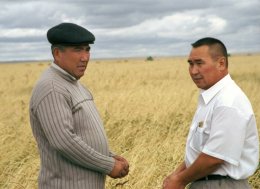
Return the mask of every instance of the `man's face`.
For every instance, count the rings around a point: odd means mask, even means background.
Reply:
[[[81,78],[84,74],[85,70],[86,70],[87,66],[90,56],[90,49],[89,45],[79,45],[81,46],[76,46],[66,47],[62,50],[58,49],[59,48],[54,49],[54,56],[56,63],[57,64],[63,69],[69,73],[77,79]]]
[[[209,47],[205,45],[196,48],[192,48],[191,52],[188,59],[189,67],[189,72],[192,79],[199,89],[200,88],[206,90],[212,86],[216,83],[221,79],[223,78],[223,70],[225,66],[220,62],[224,60],[222,59],[213,59],[209,51]]]

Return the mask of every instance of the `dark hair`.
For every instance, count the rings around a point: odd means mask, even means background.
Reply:
[[[54,49],[56,48],[62,51],[64,51],[65,47],[65,46],[57,44],[53,45],[51,45],[51,52],[54,58]]]
[[[210,51],[212,58],[216,58],[220,56],[224,56],[226,59],[226,67],[228,67],[228,55],[227,50],[224,44],[224,43],[219,40],[215,38],[210,37],[207,37],[200,39],[190,45],[192,45],[192,47],[196,48],[204,45],[208,46],[210,49]]]
[[[51,47],[52,53],[54,49],[57,48],[61,50],[64,50],[66,48],[62,45],[56,44],[55,45],[51,45]]]

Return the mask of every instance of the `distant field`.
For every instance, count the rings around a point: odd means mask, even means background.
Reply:
[[[155,58],[153,62],[142,59],[96,60],[91,61],[85,76],[80,81],[92,91],[96,103],[104,122],[112,151],[122,155],[130,161],[130,173],[126,178],[115,180],[107,178],[107,189],[114,189],[122,188],[127,189],[161,189],[163,179],[183,160],[185,143],[192,117],[196,107],[198,91],[189,76],[186,58],[180,57],[173,58]],[[36,145],[30,128],[28,112],[28,103],[32,89],[41,72],[48,67],[49,63],[43,62],[35,63],[0,64],[0,99],[0,189],[32,189],[37,188],[37,179],[39,168],[39,159]],[[230,74],[245,92],[250,99],[255,112],[260,132],[260,55],[230,56]],[[254,189],[260,188],[260,167],[250,181]]]

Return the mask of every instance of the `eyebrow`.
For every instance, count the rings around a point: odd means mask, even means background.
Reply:
[[[81,49],[84,50],[82,49],[86,50],[90,50],[92,48],[89,46],[74,46],[73,49]]]
[[[196,62],[194,63],[199,62],[203,62],[203,59],[193,59],[195,60],[188,59],[187,62],[189,63]]]

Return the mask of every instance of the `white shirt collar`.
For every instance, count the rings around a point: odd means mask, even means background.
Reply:
[[[53,62],[52,62],[51,66],[56,69],[63,73],[64,74],[69,77],[73,80],[75,81],[78,80],[66,71]]]
[[[214,85],[208,89],[206,90],[202,90],[201,88],[200,94],[205,104],[208,104],[209,100],[210,102],[212,98],[224,87],[228,84],[228,83],[233,82],[233,81],[229,74],[227,75],[223,78],[220,80]]]

